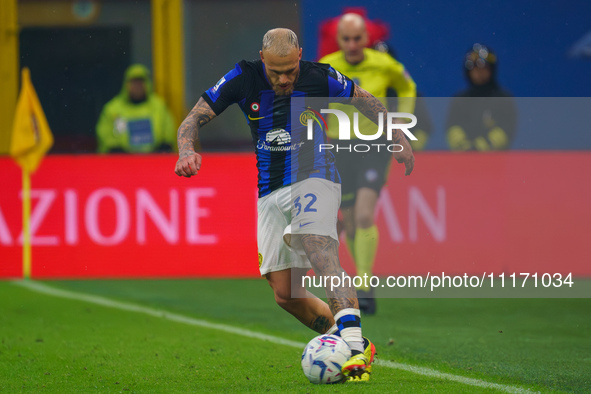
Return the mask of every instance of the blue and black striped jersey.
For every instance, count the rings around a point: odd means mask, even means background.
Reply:
[[[248,61],[243,60],[202,95],[204,99],[218,116],[230,105],[236,103],[240,106],[250,127],[257,157],[259,198],[267,195],[277,189],[307,178],[314,177],[321,178],[340,183],[340,179],[334,163],[334,155],[328,150],[320,151],[320,144],[326,143],[326,134],[322,127],[322,122],[316,122],[312,140],[308,140],[307,131],[307,123],[308,115],[318,114],[319,109],[305,106],[305,97],[316,97],[327,98],[324,108],[328,108],[328,98],[340,98],[340,102],[348,102],[354,91],[354,83],[328,65],[304,61],[300,61],[300,72],[291,95],[276,95],[267,79],[262,60]]]

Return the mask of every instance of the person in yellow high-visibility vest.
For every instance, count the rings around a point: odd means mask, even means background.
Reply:
[[[146,153],[158,151],[171,151],[176,145],[176,125],[172,115],[163,99],[153,92],[150,74],[147,68],[139,63],[129,67],[126,71],[121,92],[107,103],[103,109],[96,127],[97,140],[99,153],[119,152],[138,153]]]

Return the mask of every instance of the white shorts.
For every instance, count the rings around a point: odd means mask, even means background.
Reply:
[[[341,198],[341,185],[324,179],[316,178],[309,178],[293,185],[276,190],[270,194],[258,199],[258,213],[257,236],[260,272],[262,276],[270,272],[278,271],[291,268],[301,268],[310,269],[311,265],[305,254],[297,236],[303,234],[309,234],[329,236],[338,241],[338,235],[336,230],[337,216]]]

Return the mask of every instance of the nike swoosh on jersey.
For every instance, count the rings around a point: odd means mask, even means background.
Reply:
[[[264,118],[266,117],[258,117],[254,118],[249,115],[248,114],[248,119],[253,121],[255,120],[259,120]]]
[[[309,222],[307,223],[303,223],[305,224],[300,223],[299,227],[301,228],[310,224],[315,223],[313,222]]]

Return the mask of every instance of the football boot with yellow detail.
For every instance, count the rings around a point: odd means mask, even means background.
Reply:
[[[376,352],[375,346],[365,337],[363,337],[364,341],[364,352],[353,355],[342,367],[342,372],[344,375],[347,382],[360,382],[369,381],[371,370],[371,364],[373,363]]]

